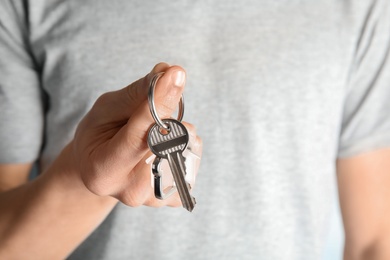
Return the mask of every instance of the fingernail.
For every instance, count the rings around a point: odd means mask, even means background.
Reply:
[[[185,82],[185,73],[181,70],[177,70],[173,72],[172,76],[172,80],[173,84],[177,87],[183,87]]]

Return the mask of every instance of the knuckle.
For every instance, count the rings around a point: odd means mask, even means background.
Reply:
[[[110,181],[109,175],[105,175],[101,174],[101,171],[97,165],[92,163],[90,164],[86,163],[80,168],[82,175],[81,173],[81,178],[86,188],[90,191],[96,195],[101,196],[105,196],[110,195],[111,189],[109,188],[113,185],[110,185]]]
[[[95,102],[91,109],[88,113],[86,117],[88,119],[88,123],[90,124],[94,124],[98,122],[101,122],[101,119],[106,117],[106,116],[110,115],[109,111],[111,111],[111,109],[107,109],[112,107],[113,98],[112,97],[112,93],[114,92],[107,92],[98,97]]]
[[[196,128],[195,125],[188,122],[183,122],[183,123],[190,131],[195,132],[196,132]]]
[[[119,200],[124,204],[131,207],[138,207],[142,205],[141,201],[134,198],[130,198],[126,196],[121,196],[120,198],[119,196]]]
[[[145,138],[146,137],[142,137],[135,135],[131,135],[128,139],[127,145],[128,145],[130,151],[132,151],[136,154],[140,154],[140,152],[144,152],[147,148],[147,144]]]
[[[187,122],[183,122],[183,123],[188,131],[190,135],[195,136],[196,136],[196,127],[192,124]]]
[[[144,205],[144,198],[141,198],[143,197],[136,194],[138,193],[134,192],[122,192],[118,197],[119,200],[124,204],[131,207],[139,207],[143,205]]]
[[[139,90],[135,84],[132,84],[128,86],[127,89],[128,102],[130,103],[134,103],[138,102]]]
[[[160,103],[158,109],[159,113],[161,116],[162,117],[169,117],[173,112],[174,111],[177,104],[175,104],[170,99]]]
[[[95,178],[89,176],[85,176],[81,178],[83,178],[83,182],[86,188],[90,191],[96,195],[100,196],[104,196],[109,195],[105,185],[101,185],[104,183]]]
[[[149,78],[147,74],[145,77],[141,78],[135,82],[134,82],[126,87],[127,89],[126,93],[127,93],[128,98],[128,102],[131,104],[138,104],[138,103],[146,98],[146,92],[148,88],[147,87],[149,84],[150,79]]]
[[[106,92],[99,96],[95,102],[94,107],[98,107],[107,105],[110,102],[111,98],[111,92]]]
[[[165,204],[162,200],[159,200],[153,197],[150,198],[146,201],[144,205],[149,207],[160,208],[166,205]]]

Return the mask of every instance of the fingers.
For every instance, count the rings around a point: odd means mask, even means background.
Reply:
[[[189,135],[189,142],[188,149],[190,149],[197,157],[201,158],[202,154],[203,143],[201,138],[196,134],[196,130],[195,126],[187,122],[181,122],[184,124],[188,131]]]
[[[176,207],[181,206],[181,202],[178,193],[176,192],[169,197],[163,200],[156,198],[154,194],[153,184],[152,182],[154,177],[151,172],[151,164],[147,164],[146,161],[149,156],[152,154],[148,152],[140,162],[128,176],[128,180],[124,182],[120,192],[114,196],[118,199],[123,203],[129,206],[135,207],[143,205],[147,206],[156,207],[169,206]],[[162,180],[165,181],[170,177],[167,171],[164,171],[165,173]],[[170,186],[172,183],[170,181]]]
[[[147,133],[150,127],[154,122],[149,110],[149,105],[146,99],[132,112],[132,115],[125,125],[120,127],[113,137],[110,138],[93,153],[95,163],[92,165],[95,169],[99,169],[95,175],[90,174],[91,178],[98,181],[84,181],[91,184],[89,188],[96,193],[103,194],[110,194],[120,191],[121,179],[129,173],[129,169],[133,169],[148,151],[147,142]],[[184,70],[176,65],[168,68],[158,82],[155,91],[155,104],[161,118],[169,117],[173,112],[179,101],[184,88],[185,78]],[[108,171],[108,169],[115,170],[115,174],[100,174]],[[100,176],[103,175],[105,185],[102,185],[99,178],[94,175]],[[137,204],[138,196],[129,196],[137,199],[131,204]],[[134,189],[127,192],[133,193]],[[143,191],[139,190],[140,196]]]
[[[132,114],[126,125],[122,127],[109,143],[110,149],[115,149],[119,151],[119,153],[127,156],[126,160],[132,167],[143,157],[147,150],[147,132],[151,126],[155,122],[150,113],[148,101],[144,100]],[[184,89],[185,79],[185,72],[181,67],[173,66],[166,70],[164,75],[158,80],[155,92],[155,103],[158,114],[160,118],[167,118],[173,113],[178,104]]]
[[[166,71],[170,66],[165,63],[159,63],[144,77],[132,83],[126,87],[116,91],[108,92],[100,96],[96,102],[92,111],[94,111],[93,115],[95,115],[93,121],[99,124],[105,123],[106,121],[113,122],[119,122],[123,121],[126,122],[132,115],[136,110],[140,104],[146,100],[150,82],[154,76],[158,73]]]
[[[164,75],[158,80],[154,95],[154,103],[155,103],[158,116],[162,119],[169,118],[174,111],[178,105],[179,101],[184,90],[185,80],[185,73],[184,69],[178,66],[172,66],[166,70]],[[148,128],[154,123],[154,121],[151,116],[148,103],[145,100],[138,108],[138,110],[134,113],[130,119],[130,122],[136,122]],[[140,119],[146,119],[144,120],[138,120]]]
[[[115,197],[117,198],[127,205],[132,206],[137,206],[144,205],[154,207],[170,206],[171,207],[181,207],[182,205],[178,192],[176,192],[166,199],[162,200],[155,198],[153,187],[153,176],[151,172],[151,165],[150,160],[147,164],[147,160],[151,156],[151,152],[147,152],[142,159],[128,176],[128,181],[122,185],[122,192]],[[187,175],[192,175],[190,183],[193,189],[194,187],[195,179],[199,166],[200,158],[202,151],[202,141],[200,137],[196,135],[196,130],[194,126],[188,123],[183,122],[189,132],[191,147],[191,153],[196,155],[188,155],[186,161]],[[173,177],[171,176],[169,166],[166,160],[163,160],[160,166],[162,177],[163,186],[168,187],[172,185],[173,181]]]
[[[166,63],[159,63],[155,65],[151,72],[147,74],[144,78],[142,78],[126,87],[118,91],[118,96],[123,100],[123,104],[127,107],[127,113],[125,113],[128,119],[140,104],[147,99],[147,95],[150,83],[153,77],[157,74],[161,72],[165,72],[170,66]]]
[[[150,74],[123,89],[102,95],[84,121],[84,127],[80,127],[78,138],[80,143],[86,143],[79,150],[86,155],[87,160],[79,160],[91,162],[81,164],[82,172],[87,172],[82,177],[86,187],[96,194],[101,195],[110,195],[116,197],[124,203],[131,206],[147,205],[157,207],[166,205],[171,206],[180,206],[181,202],[177,193],[165,200],[156,200],[151,183],[151,166],[146,164],[144,158],[149,150],[147,146],[147,132],[155,122],[150,112],[147,96],[150,82],[156,73],[164,72],[157,82],[154,94],[154,102],[159,118],[169,118],[178,105],[185,86],[185,70],[178,66],[172,66],[162,63],[155,66]],[[190,136],[190,142],[198,144],[196,152],[199,157],[201,153],[201,139],[196,136],[195,129],[192,125],[186,123]]]

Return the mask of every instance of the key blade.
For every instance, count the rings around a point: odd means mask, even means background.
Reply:
[[[178,192],[184,208],[191,212],[194,208],[196,203],[195,199],[190,193],[190,186],[185,180],[185,170],[184,157],[178,152],[174,153],[168,154],[167,158],[172,172],[173,177],[175,181]]]

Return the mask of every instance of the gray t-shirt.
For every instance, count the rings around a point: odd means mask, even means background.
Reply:
[[[366,1],[269,1],[263,0],[241,1],[122,1],[2,0],[0,7],[0,163],[40,161],[45,169],[72,138],[77,124],[100,94],[123,87],[146,74],[156,62],[162,61],[182,65],[187,72],[185,121],[195,124],[204,142],[204,153],[194,193],[198,203],[192,214],[182,209],[117,206],[99,228],[71,255],[69,259],[318,259],[321,255],[328,226],[332,197],[336,190],[335,161],[338,157],[351,156],[371,150],[390,146],[390,44],[390,5],[388,0]]]

